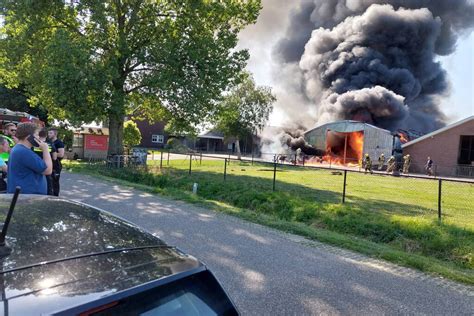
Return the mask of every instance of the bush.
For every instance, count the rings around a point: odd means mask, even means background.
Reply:
[[[168,140],[165,148],[170,150],[174,152],[183,153],[187,153],[189,150],[189,148],[185,146],[181,143],[179,139],[175,138],[169,138]]]

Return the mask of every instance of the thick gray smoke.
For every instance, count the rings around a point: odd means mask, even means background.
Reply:
[[[368,0],[303,0],[290,13],[288,26],[284,36],[275,47],[274,54],[280,65],[278,73],[279,83],[286,88],[284,111],[287,113],[289,122],[309,128],[316,124],[341,119],[353,119],[368,122],[381,127],[393,130],[403,128],[429,132],[443,125],[445,118],[439,106],[440,100],[450,90],[446,74],[435,57],[452,53],[459,35],[474,26],[474,4],[467,0],[392,0],[388,1]],[[294,110],[294,106],[302,106],[306,107],[305,113]]]

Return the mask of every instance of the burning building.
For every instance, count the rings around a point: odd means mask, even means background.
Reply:
[[[347,165],[354,164],[358,164],[364,154],[368,154],[374,162],[382,153],[389,158],[392,152],[394,138],[391,132],[363,122],[347,120],[324,124],[306,132],[304,136],[305,140],[315,148],[325,150],[325,160],[329,160],[335,163]]]

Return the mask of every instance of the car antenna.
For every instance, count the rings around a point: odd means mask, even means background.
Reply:
[[[12,201],[11,201],[9,210],[1,231],[0,236],[0,258],[3,257],[7,256],[11,253],[12,249],[8,246],[5,239],[10,222],[19,194],[20,194],[21,188],[17,186],[14,193]]]

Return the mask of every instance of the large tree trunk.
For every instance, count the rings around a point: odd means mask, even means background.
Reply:
[[[237,157],[240,161],[241,160],[241,156],[240,143],[238,137],[235,141],[235,145],[237,153]]]
[[[123,75],[112,81],[113,90],[113,94],[111,102],[111,106],[108,117],[109,121],[109,140],[108,155],[124,155],[123,135],[125,112],[125,94],[123,89],[125,80],[125,76]],[[123,61],[119,61],[119,71],[122,72],[123,66]]]
[[[120,115],[112,114],[109,117],[109,140],[108,155],[123,155],[123,134],[124,120],[124,116]]]

